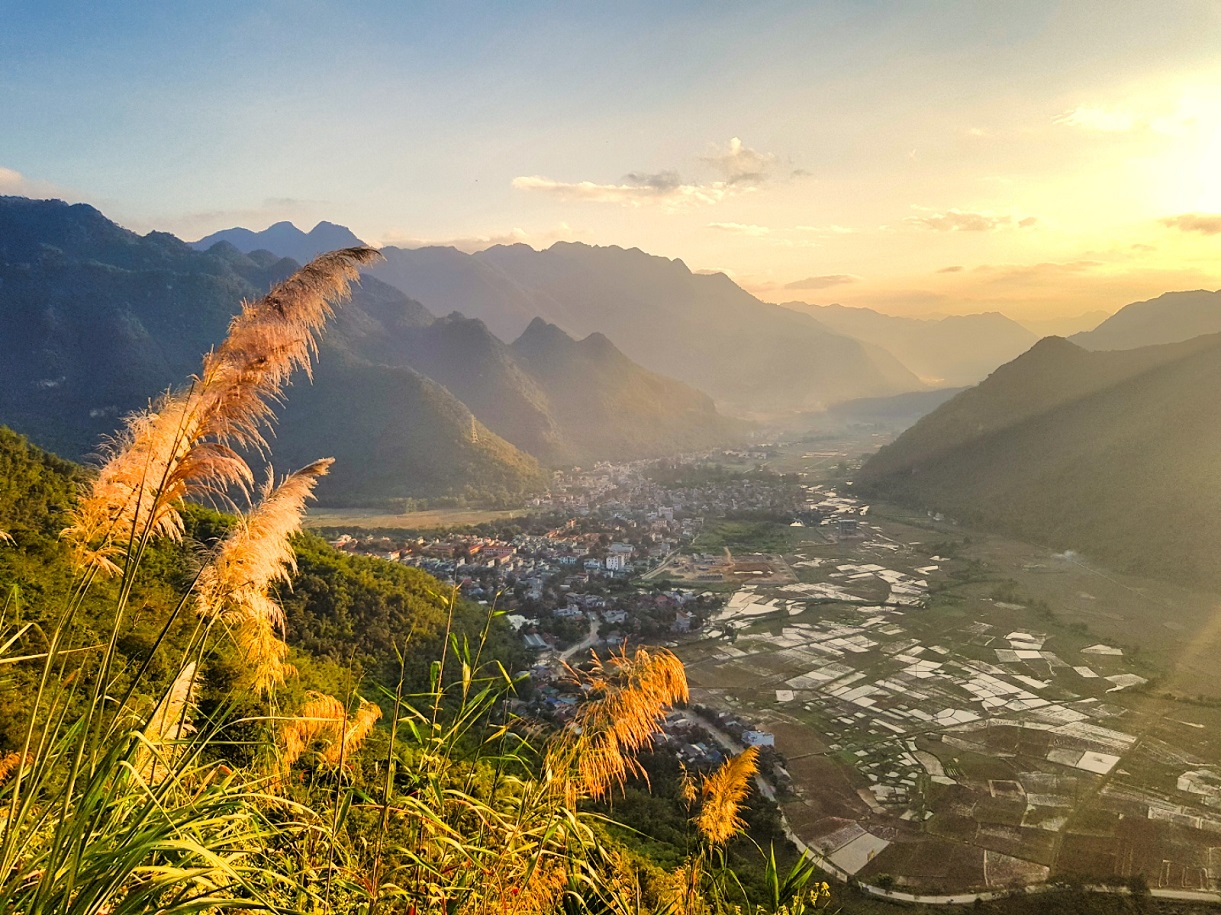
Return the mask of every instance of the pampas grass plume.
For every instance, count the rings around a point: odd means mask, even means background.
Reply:
[[[758,751],[756,747],[748,747],[741,753],[727,760],[710,776],[705,779],[702,792],[703,800],[700,812],[696,818],[696,827],[709,843],[716,845],[726,841],[743,828],[744,824],[739,815],[742,803],[748,793],[750,780],[756,772]]]

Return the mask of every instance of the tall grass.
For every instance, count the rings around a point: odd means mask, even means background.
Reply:
[[[321,256],[233,318],[227,337],[184,388],[168,392],[128,419],[109,447],[108,459],[82,493],[62,535],[76,573],[64,605],[49,626],[8,625],[0,612],[0,665],[37,665],[21,746],[0,755],[0,912],[105,915],[239,910],[340,913],[597,913],[730,911],[711,855],[740,826],[737,815],[754,762],[748,754],[706,781],[701,813],[692,821],[704,844],[674,880],[686,890],[661,895],[645,888],[629,855],[608,843],[596,817],[580,812],[584,801],[605,796],[641,770],[636,760],[670,707],[688,698],[683,665],[667,650],[622,652],[567,672],[587,697],[567,727],[534,732],[508,712],[517,684],[486,652],[496,610],[473,643],[452,631],[457,591],[450,594],[449,625],[426,690],[412,695],[402,643],[399,683],[373,698],[311,692],[294,707],[282,689],[294,674],[273,584],[287,582],[296,566],[291,538],[328,459],[257,489],[247,455],[267,456],[266,426],[292,372],[309,371],[319,332],[374,251],[357,247]],[[163,615],[151,645],[136,658],[120,649],[133,617],[133,599],[154,542],[185,536],[184,502],[201,496],[250,503]],[[197,697],[217,657],[229,657],[241,675],[204,710]],[[82,623],[83,607],[100,591],[110,597],[106,630],[98,634]],[[802,886],[777,880],[776,912],[799,896]]]

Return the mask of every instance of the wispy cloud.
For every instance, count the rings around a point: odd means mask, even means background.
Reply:
[[[810,233],[824,235],[837,235],[854,234],[859,231],[856,229],[834,224],[822,226],[804,225],[798,225],[794,227],[795,231],[803,233]]]
[[[1137,117],[1126,111],[1095,106],[1083,105],[1062,114],[1054,119],[1054,123],[1091,131],[1112,133],[1127,132],[1136,128],[1141,123]]]
[[[633,207],[658,204],[667,210],[716,204],[730,196],[755,190],[772,178],[778,161],[776,156],[746,147],[736,136],[724,147],[716,147],[712,154],[699,159],[716,173],[718,179],[709,181],[684,179],[677,170],[670,169],[654,172],[628,172],[617,184],[591,181],[564,181],[540,175],[515,177],[511,183],[515,189],[546,194],[565,200],[615,204]]]
[[[745,224],[733,222],[714,222],[708,224],[708,227],[716,230],[726,232],[754,237],[760,237],[770,235],[772,231],[769,227],[752,224]]]
[[[704,162],[713,167],[724,179],[726,184],[733,186],[737,185],[756,186],[765,182],[771,178],[777,164],[777,158],[774,154],[761,152],[744,146],[739,137],[732,137],[726,147],[719,148],[710,155],[703,158]]]
[[[23,196],[34,198],[46,198],[50,197],[65,198],[73,197],[66,190],[48,182],[29,178],[20,172],[0,165],[0,195]]]
[[[728,194],[727,186],[720,182],[705,185],[684,183],[671,171],[651,175],[629,174],[618,184],[602,184],[590,181],[566,182],[540,176],[527,176],[514,178],[511,185],[516,189],[547,194],[561,199],[625,205],[635,207],[652,204],[659,204],[675,208],[696,205],[716,204]]]
[[[1188,213],[1164,218],[1158,221],[1163,225],[1186,232],[1193,232],[1208,235],[1216,235],[1221,234],[1221,214]]]
[[[782,288],[790,290],[818,290],[851,283],[858,282],[860,277],[848,274],[811,276],[804,279],[785,284]]]
[[[935,272],[941,274],[957,273],[963,271],[965,267],[958,265],[943,267]]]
[[[905,217],[904,222],[937,231],[989,232],[1012,227],[1029,228],[1037,224],[1037,218],[1030,216],[1016,219],[1011,215],[964,211],[951,209],[945,212],[930,212],[920,215]]]
[[[1102,261],[1082,258],[1071,261],[1061,262],[1045,262],[1021,265],[984,265],[974,268],[972,273],[978,275],[986,283],[1000,285],[1029,285],[1060,281],[1066,278],[1079,276],[1104,265]]]

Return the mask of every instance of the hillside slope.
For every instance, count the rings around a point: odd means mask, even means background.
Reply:
[[[623,354],[606,336],[595,332],[578,342],[558,328],[537,317],[510,348],[547,397],[554,416],[570,440],[569,451],[579,462],[604,454],[615,460],[630,460],[666,452],[701,450],[735,439],[745,430],[743,424],[719,415],[710,397],[685,384],[643,369]]]
[[[1221,554],[1215,548],[1221,529],[1221,406],[1215,393],[1221,385],[1221,334],[1175,344],[1117,352],[1088,352],[1060,338],[1047,338],[975,387],[955,397],[867,461],[856,481],[866,494],[944,513],[959,519],[1061,549],[1074,549],[1121,569],[1221,586]]]

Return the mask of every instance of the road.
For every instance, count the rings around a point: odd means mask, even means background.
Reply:
[[[559,662],[567,662],[569,658],[578,653],[592,648],[598,642],[598,621],[597,617],[591,614],[589,620],[588,632],[586,638],[579,643],[575,644],[564,651],[558,657]]]

